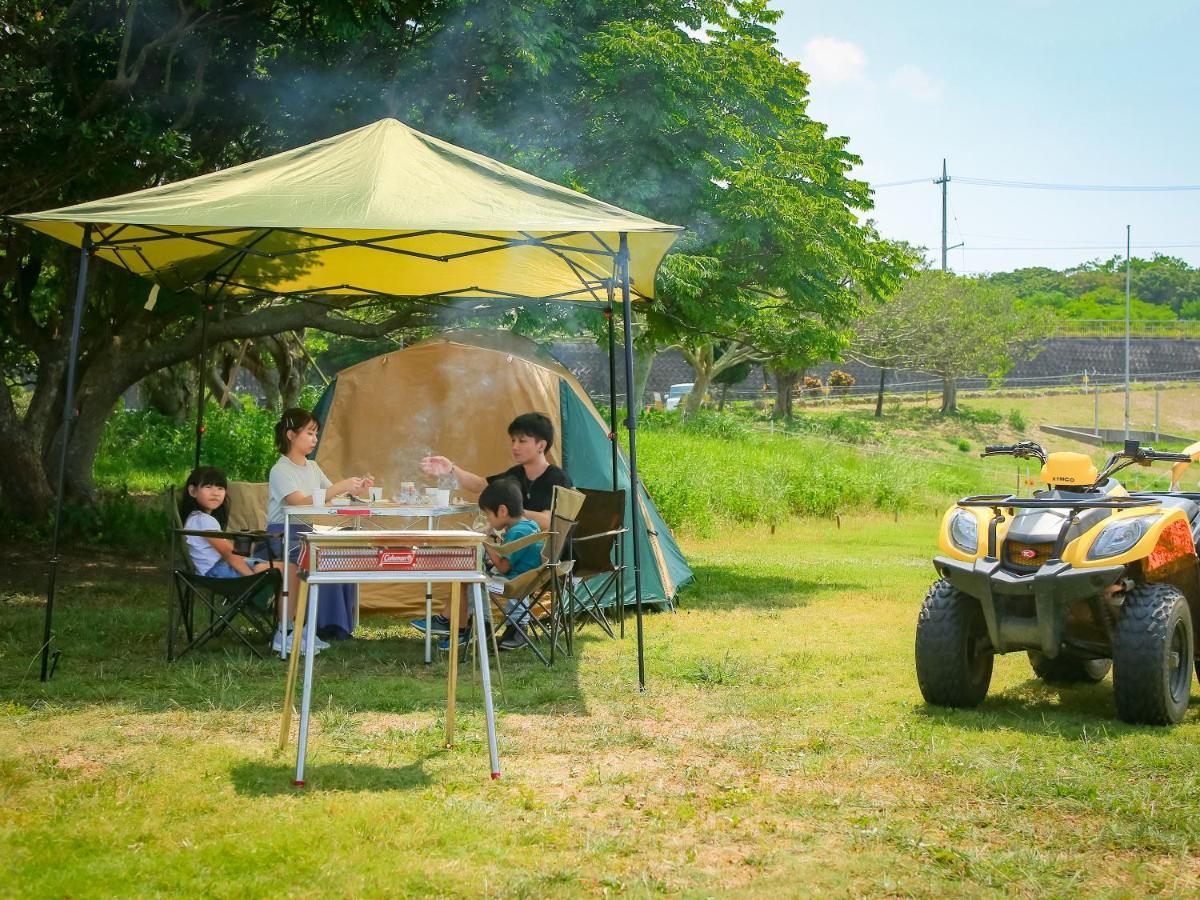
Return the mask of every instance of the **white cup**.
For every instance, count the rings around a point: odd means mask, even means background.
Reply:
[[[450,504],[450,489],[436,489],[436,505],[439,507],[448,507]]]
[[[324,506],[326,502],[326,489],[322,488],[314,489],[312,501],[314,506]]]
[[[370,500],[373,502],[377,502],[383,499],[383,490],[381,486],[374,486],[369,489],[370,495]]]

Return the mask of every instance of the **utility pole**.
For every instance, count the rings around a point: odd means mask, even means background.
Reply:
[[[947,171],[947,163],[944,157],[943,162],[943,173],[941,179],[935,179],[933,183],[941,185],[942,201],[941,255],[941,271],[947,271],[947,252],[965,245],[961,243],[948,247],[948,222],[947,218],[948,198],[948,184],[950,180]]]
[[[1124,386],[1125,393],[1124,412],[1124,440],[1129,441],[1131,420],[1130,355],[1130,344],[1131,294],[1130,287],[1131,283],[1130,272],[1131,226],[1127,225],[1126,289],[1125,324],[1125,357]]]

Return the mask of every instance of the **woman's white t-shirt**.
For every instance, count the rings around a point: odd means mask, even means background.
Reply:
[[[297,465],[285,456],[281,456],[269,473],[267,520],[267,524],[282,524],[284,520],[284,498],[293,493],[298,492],[310,498],[317,489],[328,488],[332,483],[315,461],[306,460],[304,465]]]
[[[205,537],[188,535],[186,539],[190,557],[198,575],[204,575],[221,559],[221,555]],[[184,525],[185,530],[196,531],[222,531],[221,527],[215,517],[200,510],[194,510],[189,515]]]

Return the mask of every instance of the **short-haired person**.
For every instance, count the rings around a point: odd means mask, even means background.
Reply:
[[[541,530],[535,521],[524,515],[521,485],[514,478],[500,477],[487,484],[480,495],[478,503],[490,529],[502,534],[505,543],[536,534]],[[534,541],[507,556],[502,556],[485,544],[485,552],[496,575],[506,580],[513,579],[540,566],[542,541]],[[506,602],[504,613],[509,622],[498,643],[500,650],[513,650],[523,648],[528,642],[524,632],[529,616],[527,601],[513,599]],[[440,650],[448,650],[450,646],[449,600],[440,616],[434,616],[429,626],[434,633],[447,635],[438,645]],[[459,631],[458,644],[466,644],[470,626],[467,619],[466,602],[463,598],[460,610],[460,621],[466,623]],[[410,623],[423,632],[427,626],[423,619]],[[515,611],[525,606],[520,614]]]
[[[427,456],[422,461],[422,467],[426,473],[439,476],[453,474],[462,488],[469,492],[480,493],[493,481],[506,477],[516,480],[521,489],[524,515],[536,522],[541,530],[549,530],[550,514],[554,486],[573,487],[571,479],[563,469],[548,462],[546,455],[554,443],[554,425],[546,415],[536,412],[529,412],[516,417],[508,428],[514,465],[503,472],[485,477],[469,472],[444,456]]]

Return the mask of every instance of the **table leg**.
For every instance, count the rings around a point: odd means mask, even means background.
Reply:
[[[432,608],[432,583],[426,583],[425,604],[426,615],[425,644],[425,655],[424,660],[426,665],[432,664],[432,634],[431,630]]]
[[[295,786],[304,786],[304,768],[306,759],[309,719],[310,715],[313,673],[314,646],[319,598],[319,585],[313,584],[309,589],[306,629],[307,647],[308,651],[305,655],[305,674],[302,695],[301,714],[299,732]]]
[[[446,745],[449,749],[453,744],[455,718],[458,654],[459,607],[461,594],[461,582],[452,582],[450,590],[450,633],[448,643],[449,650],[448,659],[448,691],[446,715]]]
[[[432,583],[426,582],[426,607],[425,656],[424,660],[426,665],[432,664],[432,634],[430,629],[432,616]],[[433,530],[434,524],[433,516],[427,517],[427,530]]]
[[[285,639],[282,643],[280,658],[285,660],[287,654],[286,631],[289,607],[289,580],[290,548],[289,536],[290,532],[290,521],[285,504],[284,517],[284,526],[282,542],[283,556],[283,581],[281,593],[282,616],[280,626],[284,633]]]
[[[290,737],[290,727],[293,711],[294,690],[301,644],[298,633],[304,628],[308,585],[307,581],[302,581],[300,585],[293,643],[287,676],[279,745],[279,751],[284,750]],[[286,653],[286,640],[283,647]]]
[[[494,710],[491,689],[489,661],[489,650],[485,634],[486,629],[481,585],[476,583],[471,585],[471,592],[473,596],[475,623],[486,717],[492,780],[500,777]]]

